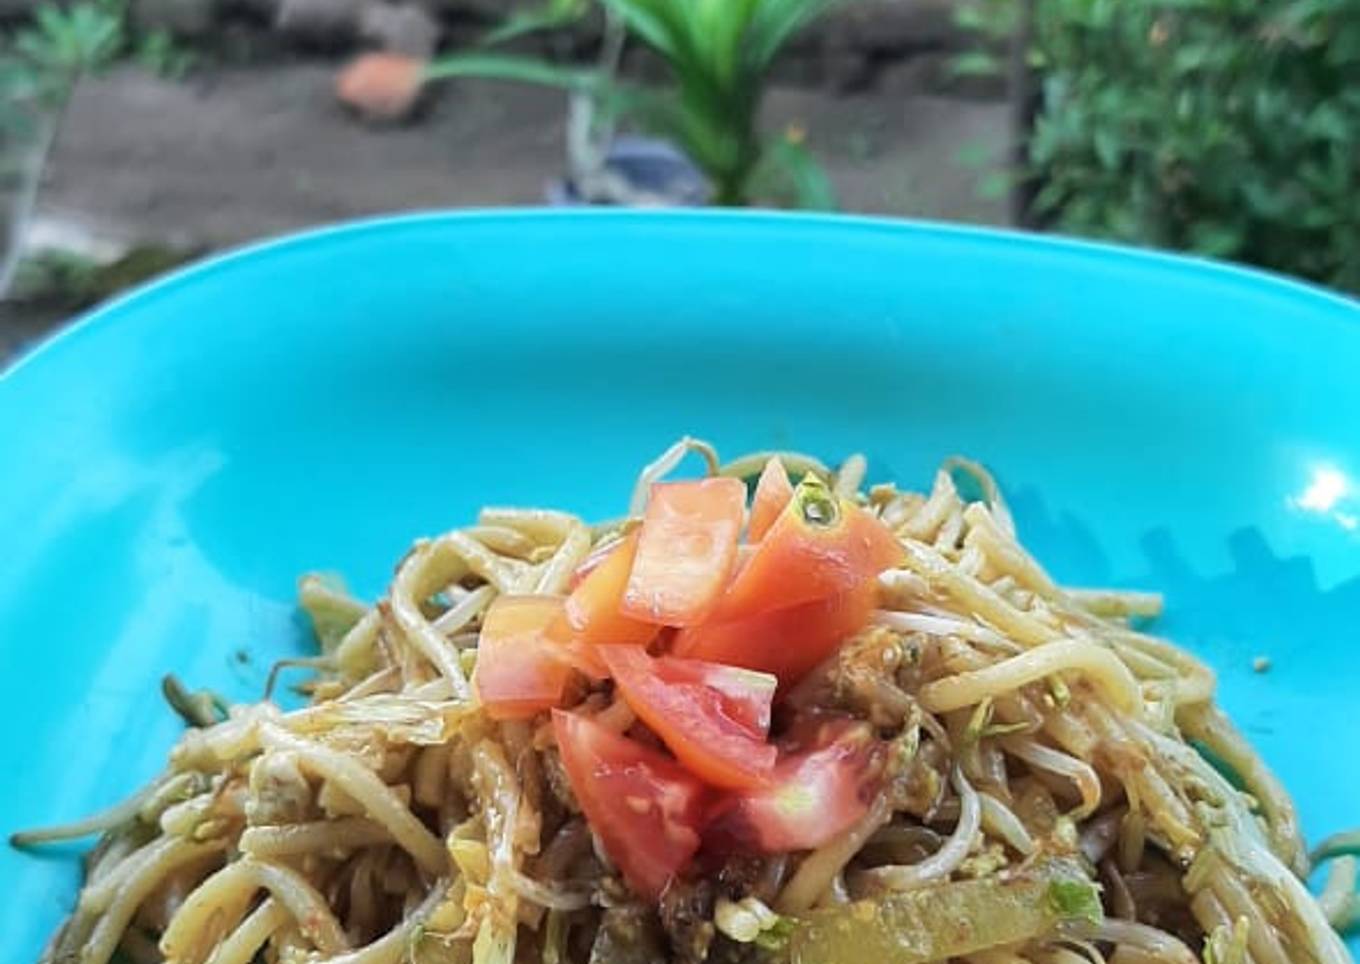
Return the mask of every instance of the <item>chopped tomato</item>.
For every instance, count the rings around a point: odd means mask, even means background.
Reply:
[[[745,487],[737,478],[710,478],[699,481],[654,484],[624,596],[622,614],[636,619],[672,626],[691,625],[703,621],[718,603],[733,566],[745,508]]]
[[[577,671],[594,680],[604,680],[609,678],[609,672],[594,646],[569,637],[561,646],[559,657]],[[561,628],[565,623],[565,615],[562,621],[556,624],[552,631],[553,635],[561,635],[567,632]]]
[[[842,642],[866,625],[877,602],[877,584],[870,578],[856,587],[818,600],[726,622],[710,622],[678,631],[672,652],[677,656],[711,661],[775,674],[783,687],[792,685],[833,654]]]
[[[691,773],[716,786],[735,788],[759,787],[769,775],[778,752],[765,741],[777,680],[765,674],[692,660],[669,658],[652,659],[641,647],[608,646],[598,650],[629,707],[649,726]]]
[[[664,656],[653,661],[657,675],[664,682],[674,685],[702,685],[719,693],[723,713],[761,739],[767,736],[770,728],[772,700],[776,690],[777,680],[767,674],[740,667],[695,659],[686,659]]]
[[[884,759],[883,744],[875,738],[869,724],[835,717],[810,728],[809,738],[790,747],[777,763],[767,787],[728,794],[714,807],[706,839],[713,849],[771,853],[811,849],[822,846],[863,818],[880,788]]]
[[[597,547],[593,548],[583,561],[576,567],[569,582],[568,591],[572,591],[624,542],[627,536],[620,536],[619,538],[608,540]]]
[[[748,541],[759,542],[791,500],[794,490],[782,461],[778,456],[772,456],[767,462],[759,478],[753,499],[748,527]]]
[[[572,659],[564,629],[562,600],[556,597],[506,595],[494,600],[484,617],[479,639],[473,686],[478,698],[493,719],[526,718],[560,703],[572,673]]]
[[[591,644],[647,644],[657,635],[659,628],[655,623],[643,622],[621,614],[620,608],[633,565],[640,532],[633,532],[596,565],[566,599],[566,615],[574,637],[581,642]]]
[[[707,792],[700,781],[662,753],[620,735],[584,717],[557,710],[553,714],[554,733],[572,792],[608,855],[638,894],[649,900],[657,899],[671,879],[689,862],[701,843],[699,833]]]
[[[835,496],[820,480],[810,476],[801,482],[788,506],[775,521],[729,589],[716,614],[718,620],[729,620],[804,603],[856,588],[879,573],[902,563],[905,552],[894,534],[882,522],[849,501]]]

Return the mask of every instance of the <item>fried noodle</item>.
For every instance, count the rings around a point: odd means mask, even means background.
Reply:
[[[161,776],[135,797],[86,822],[15,836],[25,846],[101,832],[77,906],[44,953],[43,961],[106,964],[118,953],[185,964],[291,962],[508,964],[532,960],[621,964],[651,959],[735,961],[787,954],[804,964],[837,964],[823,947],[872,949],[872,944],[834,944],[841,916],[862,905],[923,922],[919,941],[901,940],[881,964],[963,960],[978,964],[1198,962],[1257,964],[1345,964],[1351,960],[1327,922],[1355,919],[1355,859],[1341,855],[1321,908],[1300,881],[1310,868],[1292,801],[1261,759],[1213,703],[1213,673],[1189,653],[1140,629],[1162,606],[1154,594],[1060,587],[1021,544],[997,484],[975,463],[951,459],[928,494],[862,486],[867,464],[855,455],[833,473],[814,458],[788,454],[789,467],[824,479],[887,524],[903,544],[906,566],[883,574],[873,621],[786,700],[798,713],[823,708],[867,718],[895,753],[891,780],[860,821],[818,850],[767,855],[756,873],[694,891],[684,940],[672,916],[635,898],[603,855],[562,782],[550,731],[539,723],[497,723],[481,712],[469,683],[481,619],[500,594],[563,594],[581,562],[616,541],[646,508],[650,486],[697,452],[711,474],[757,475],[769,452],[721,465],[711,445],[686,438],[645,468],[632,497],[629,519],[595,527],[563,512],[487,508],[475,525],[418,542],[398,566],[388,595],[371,607],[310,576],[301,591],[324,647],[308,706],[288,712],[271,703],[233,706],[225,719],[187,730]],[[642,727],[606,684],[582,681],[576,696],[596,719],[618,732]],[[1056,867],[1090,885],[1096,906],[1058,915],[1022,896],[1068,893],[1047,883]],[[825,922],[826,934],[787,944],[773,939],[807,917]],[[951,937],[952,913],[975,921]],[[1227,766],[1247,792],[1236,790],[1214,766]]]

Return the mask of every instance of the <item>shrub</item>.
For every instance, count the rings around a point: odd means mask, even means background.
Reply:
[[[1029,154],[1037,181],[1036,212],[1058,230],[1240,260],[1360,292],[1360,0],[1037,0],[1034,57],[1042,78],[1043,104],[1031,135]]]

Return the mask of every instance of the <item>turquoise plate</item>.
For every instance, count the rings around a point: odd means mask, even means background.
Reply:
[[[891,221],[734,213],[507,213],[416,216],[341,227],[254,248],[183,272],[99,311],[0,376],[0,700],[4,718],[0,828],[67,820],[112,802],[158,771],[179,727],[156,693],[163,672],[255,700],[272,660],[305,647],[291,601],[298,573],[317,568],[343,571],[362,594],[378,594],[411,539],[468,522],[481,503],[554,505],[601,517],[621,511],[637,467],[683,432],[708,437],[725,452],[793,445],[832,458],[863,450],[874,477],[923,488],[941,458],[962,451],[993,466],[1013,503],[1023,536],[1058,578],[1078,584],[1152,587],[1168,594],[1165,632],[1191,645],[1219,670],[1223,700],[1296,795],[1312,838],[1360,823],[1360,668],[1360,307],[1316,289],[1224,266],[1042,238]],[[75,847],[30,856],[0,847],[10,897],[0,904],[6,959],[30,961],[77,892]]]

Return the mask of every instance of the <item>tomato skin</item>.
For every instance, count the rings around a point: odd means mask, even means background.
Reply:
[[[568,592],[573,591],[623,543],[624,537],[603,543],[592,550],[573,572],[568,585]]]
[[[569,642],[563,632],[563,601],[556,597],[507,595],[496,598],[484,615],[472,683],[476,696],[491,718],[501,720],[526,718],[560,703],[572,674],[572,653],[568,650]]]
[[[633,565],[641,531],[635,531],[626,537],[588,572],[567,598],[565,605],[566,616],[574,639],[587,644],[647,644],[658,634],[660,626],[623,615],[620,609]]]
[[[568,637],[562,645],[558,654],[561,659],[574,669],[594,681],[602,681],[609,678],[608,668],[600,658],[596,647]],[[569,637],[569,631],[564,618],[553,630],[558,636]]]
[[[737,479],[716,477],[695,481],[655,484],[652,490],[621,608],[623,616],[674,627],[701,623],[718,604],[736,559],[737,543],[745,512],[745,486]]]
[[[705,835],[706,846],[717,852],[739,851],[769,854],[821,847],[863,818],[880,788],[886,754],[884,745],[875,738],[869,724],[838,717],[819,724],[815,738],[809,744],[787,751],[776,765],[768,786],[754,790],[728,793],[714,806]]]
[[[702,783],[662,753],[620,735],[580,715],[553,710],[553,728],[561,758],[575,798],[611,860],[617,865],[632,888],[642,897],[655,902],[668,884],[689,862],[700,845],[700,830],[709,793]]]
[[[852,589],[883,571],[902,564],[906,555],[898,539],[881,521],[849,501],[834,496],[819,479],[807,478],[797,487],[793,499],[776,520],[732,583],[714,618],[725,621],[809,602]]]
[[[783,688],[793,685],[838,649],[841,643],[866,625],[878,600],[877,581],[870,579],[851,589],[814,601],[726,622],[710,622],[677,632],[672,652],[677,656],[743,667],[777,675]]]
[[[767,462],[759,478],[753,499],[748,526],[748,540],[753,543],[760,541],[793,497],[794,489],[781,459],[773,455]]]
[[[777,680],[767,675],[690,660],[653,659],[640,647],[609,646],[598,649],[626,703],[649,726],[692,774],[717,787],[750,788],[762,786],[776,763],[777,750],[765,741]]]
[[[733,665],[723,665],[716,662],[663,656],[652,660],[659,680],[669,685],[678,686],[698,684],[717,691],[723,711],[732,721],[745,728],[754,736],[763,739],[767,737],[771,723],[772,701],[777,689],[777,680],[764,673]]]

